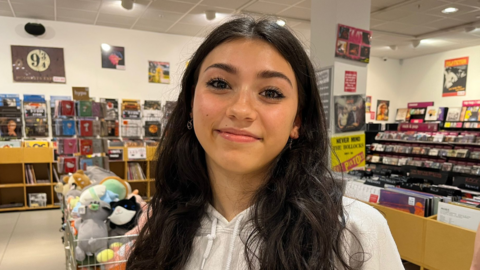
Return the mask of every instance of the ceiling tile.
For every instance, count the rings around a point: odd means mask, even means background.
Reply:
[[[438,21],[439,20],[443,17],[431,15],[419,13],[414,14],[395,21],[411,25],[424,25],[434,21]]]
[[[408,16],[411,15],[411,12],[403,10],[397,9],[393,9],[395,10],[384,11],[378,13],[372,14],[371,18],[389,21],[397,20]]]
[[[310,9],[303,8],[297,7],[292,7],[282,12],[277,14],[277,15],[295,18],[301,19],[310,20],[311,17],[311,13]]]
[[[437,29],[428,27],[420,26],[413,26],[396,22],[390,22],[379,26],[372,30],[380,30],[389,32],[402,34],[409,35],[418,35],[434,31]]]
[[[476,0],[461,0],[463,1],[459,1],[458,3],[464,5],[472,6],[473,7],[480,8],[480,1]]]
[[[165,11],[184,13],[191,9],[194,5],[195,4],[183,2],[176,2],[165,0],[155,0],[150,6],[150,8]]]
[[[10,1],[13,5],[14,3],[17,4],[33,5],[37,5],[44,6],[53,7],[54,5],[54,0],[10,0]]]
[[[101,13],[108,14],[124,16],[131,17],[138,17],[142,15],[146,8],[146,5],[142,3],[134,3],[132,10],[128,10],[124,9],[121,5],[121,2],[117,0],[106,0],[108,1],[103,0],[100,10]]]
[[[196,4],[201,1],[199,0],[171,0],[169,1],[180,2],[191,3]],[[148,0],[143,0],[146,1],[150,1]]]
[[[163,11],[149,8],[143,15],[142,18],[150,19],[152,20],[165,21],[174,22],[181,18],[183,15],[183,13],[178,13]]]
[[[387,41],[393,44],[396,43],[403,42],[408,40],[412,40],[414,38],[407,36],[401,36],[395,35],[381,34],[383,33],[378,34],[378,33],[374,31],[372,36],[373,36],[372,40],[379,39],[385,41]]]
[[[296,6],[305,8],[309,8],[310,10],[311,6],[311,0],[306,0],[302,2],[296,5]]]
[[[382,24],[386,23],[387,21],[375,19],[371,19],[370,22],[370,26],[371,28]]]
[[[60,18],[72,18],[73,22],[90,23],[94,23],[95,19],[96,19],[97,13],[96,12],[80,10],[63,8],[58,8],[57,6],[57,19]]]
[[[174,23],[172,22],[164,22],[160,23],[156,20],[142,18],[138,20],[138,21],[133,28],[134,29],[147,31],[160,32],[164,32]]]
[[[477,18],[477,16],[480,16],[480,10],[475,10],[477,11],[474,11],[463,14],[453,16],[452,18],[460,20],[467,22],[471,22],[476,21],[480,19],[480,17]]]
[[[16,16],[19,17],[38,19],[50,20],[54,20],[54,8],[49,6],[33,5],[28,5],[11,3]]]
[[[384,8],[390,6],[397,4],[401,2],[403,2],[403,0],[372,0],[371,3],[372,6],[376,6]]]
[[[95,1],[75,0],[56,0],[57,9],[58,8],[65,8],[82,10],[91,11],[98,11],[98,10],[100,6],[100,1]]]
[[[291,6],[289,5],[294,5],[302,1],[298,0],[258,0],[261,2],[277,4],[281,4]]]
[[[304,21],[300,22],[301,23],[295,25],[294,28],[297,29],[310,31],[311,30],[311,26],[310,22],[307,22]],[[287,26],[289,23],[290,22],[287,22]]]
[[[97,20],[97,24],[99,24],[99,22],[113,24],[125,25],[130,26],[136,21],[136,18],[124,16],[108,14],[100,13]]]
[[[247,11],[266,14],[275,14],[281,11],[287,7],[289,6],[283,5],[278,4],[261,2],[257,2],[252,5],[249,6],[244,10]]]
[[[96,25],[112,27],[116,28],[120,28],[129,29],[130,27],[130,25],[118,24],[107,22],[97,22],[97,24]]]
[[[447,28],[459,25],[466,24],[464,23],[466,22],[455,19],[442,19],[440,20],[425,24],[425,26],[433,27],[436,28],[440,29]]]
[[[398,9],[400,9],[412,12],[421,12],[435,8],[445,5],[445,2],[443,2],[436,0],[421,0],[423,1],[416,2],[403,6]]]
[[[189,14],[200,14],[204,16],[205,18],[205,11],[209,10],[213,10],[217,12],[217,14],[218,16],[218,13],[229,14],[235,13],[233,12],[236,10],[232,9],[222,8],[218,7],[214,8],[210,6],[202,5],[198,5],[198,6],[191,10]]]
[[[88,18],[80,17],[62,17],[57,15],[57,21],[59,21],[75,23],[90,24],[94,24],[95,20],[95,18],[92,20]]]
[[[206,31],[205,27],[188,24],[176,23],[167,33],[180,35],[195,36],[199,34],[200,32],[204,32]]]
[[[7,10],[0,10],[0,16],[2,16],[13,17],[13,13],[11,11]]]
[[[448,34],[447,32],[445,36],[442,36],[442,39],[449,41],[462,43],[460,42],[466,42],[476,40],[480,38],[479,36],[467,34],[468,33],[462,33],[458,32],[460,33],[456,33]]]
[[[9,4],[5,2],[0,2],[0,11],[10,11],[11,13],[11,9]]]
[[[251,0],[236,0],[238,1],[232,0],[204,0],[201,4],[205,6],[208,6],[212,8],[218,7],[220,8],[233,9],[237,9],[245,4]]]

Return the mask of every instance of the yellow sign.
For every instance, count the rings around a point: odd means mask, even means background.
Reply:
[[[331,156],[332,162],[332,169],[339,172],[341,171],[346,172],[350,171],[355,168],[365,167],[365,134],[357,134],[359,135],[343,136],[335,137],[331,138],[332,152]]]

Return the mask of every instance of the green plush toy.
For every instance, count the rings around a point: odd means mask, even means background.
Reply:
[[[125,199],[128,194],[132,193],[132,191],[131,187],[129,183],[118,177],[111,176],[106,178],[100,182],[100,185],[102,185],[106,186],[107,190],[108,190],[117,194],[118,194],[120,200]]]

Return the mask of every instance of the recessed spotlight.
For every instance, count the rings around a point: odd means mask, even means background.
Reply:
[[[420,45],[421,41],[422,40],[416,40],[412,41],[412,45],[415,49],[416,48]]]
[[[109,51],[111,48],[112,47],[108,44],[105,43],[101,44],[101,46],[102,50],[107,51]]]
[[[458,11],[458,8],[452,7],[447,7],[449,8],[445,8],[443,11],[442,9],[442,13],[447,14],[449,14],[454,13]]]
[[[279,19],[275,22],[278,24],[278,25],[283,27],[283,25],[284,27],[286,23],[285,20]]]
[[[127,10],[131,10],[133,8],[134,0],[122,0],[121,3],[122,7]]]

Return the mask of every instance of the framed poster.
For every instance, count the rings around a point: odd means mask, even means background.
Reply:
[[[358,168],[365,167],[365,134],[357,134],[359,135],[346,136],[332,137],[331,139],[332,151],[331,155],[332,165],[332,169],[337,172],[347,172],[353,169]]]
[[[451,59],[445,61],[444,69],[444,73],[443,90],[442,97],[462,96],[466,96],[466,85],[468,68],[468,64],[469,58],[464,56],[463,58]]]
[[[148,79],[149,83],[158,83],[169,84],[170,82],[170,66],[169,62],[147,61],[149,62]]]
[[[115,69],[124,70],[125,68],[125,48],[123,47],[111,46],[102,46],[101,50],[102,68],[111,69]]]
[[[339,23],[337,30],[337,38],[335,54],[336,57],[346,58],[347,59],[360,62],[369,63],[371,43],[372,31],[364,30],[340,24]]]
[[[334,96],[335,108],[335,132],[339,133],[365,130],[365,101],[363,95],[348,95],[344,96]]]
[[[49,83],[66,83],[65,71],[64,54],[63,48],[38,47],[30,46],[23,46],[11,45],[13,81],[18,82]]]
[[[389,101],[385,100],[377,100],[377,121],[388,121],[389,119]]]
[[[371,106],[372,100],[372,96],[366,96],[365,103],[365,109],[366,113],[372,112],[371,111]]]

